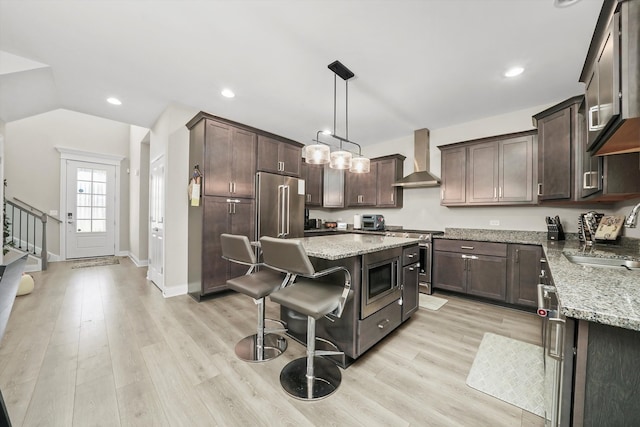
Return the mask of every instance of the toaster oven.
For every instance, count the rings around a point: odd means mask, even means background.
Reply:
[[[362,229],[369,231],[377,231],[385,229],[385,221],[383,215],[373,214],[367,215],[362,215]]]

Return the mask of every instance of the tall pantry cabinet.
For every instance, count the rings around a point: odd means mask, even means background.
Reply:
[[[186,125],[190,130],[190,148],[189,152],[190,172],[197,164],[202,174],[200,206],[189,206],[188,281],[189,294],[198,300],[204,295],[226,289],[226,280],[244,274],[247,268],[223,260],[219,236],[223,233],[242,234],[252,238],[255,233],[255,181],[257,142],[257,134],[222,120],[215,119],[199,114]]]

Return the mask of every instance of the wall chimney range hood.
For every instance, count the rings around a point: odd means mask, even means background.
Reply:
[[[429,144],[430,134],[429,129],[424,128],[414,131],[414,172],[398,181],[393,186],[399,187],[409,187],[413,188],[426,187],[434,187],[439,186],[441,182],[440,178],[433,175],[429,172],[430,156],[430,151]]]

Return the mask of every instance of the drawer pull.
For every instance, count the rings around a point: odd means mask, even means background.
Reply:
[[[389,319],[385,319],[377,325],[379,329],[384,329],[389,323]]]
[[[416,254],[408,254],[407,257],[409,258],[413,258]]]
[[[461,246],[461,249],[472,250],[475,248],[472,246]]]

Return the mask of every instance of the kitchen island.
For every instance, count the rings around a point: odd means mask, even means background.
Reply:
[[[316,324],[317,336],[333,343],[346,354],[344,358],[336,358],[336,362],[343,367],[347,366],[403,323],[418,309],[418,286],[417,279],[418,239],[367,234],[345,234],[341,233],[336,235],[299,238],[317,271],[334,266],[345,266],[352,276],[351,294],[340,319],[319,319]],[[289,335],[302,343],[306,343],[306,316],[285,307],[281,307],[281,319],[287,323]],[[327,285],[343,286],[344,277],[341,272],[328,276]]]

